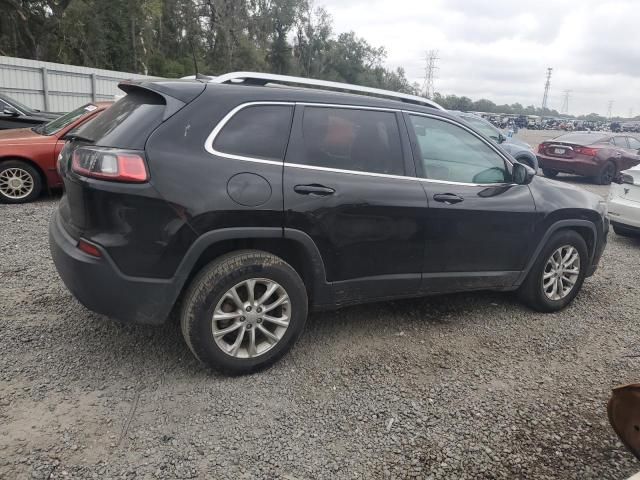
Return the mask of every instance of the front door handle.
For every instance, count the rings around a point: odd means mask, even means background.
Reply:
[[[435,194],[433,198],[435,201],[447,204],[447,205],[456,204],[462,202],[464,199],[458,195],[450,193],[444,193],[442,194]]]
[[[317,184],[311,184],[309,185],[298,185],[294,186],[294,191],[299,194],[305,195],[324,196],[333,195],[336,191],[332,188]]]

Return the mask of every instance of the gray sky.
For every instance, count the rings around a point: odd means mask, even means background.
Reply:
[[[627,116],[632,108],[634,115],[640,115],[640,0],[347,0],[316,0],[316,6],[324,6],[333,17],[337,33],[352,30],[375,46],[384,46],[388,52],[387,67],[404,67],[409,78],[422,84],[425,50],[438,50],[439,61],[435,89],[444,94],[465,95],[473,99],[486,98],[498,103],[541,104],[547,67],[554,67],[548,106],[561,111],[564,90],[570,90],[569,114],[593,113],[606,114],[609,100],[613,100],[613,115]]]

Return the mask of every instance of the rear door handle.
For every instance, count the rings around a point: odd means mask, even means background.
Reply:
[[[294,191],[299,194],[305,195],[324,196],[333,195],[336,191],[332,188],[317,184],[311,184],[309,185],[298,185],[294,186]]]
[[[434,200],[438,202],[444,203],[448,205],[455,204],[462,202],[464,199],[458,195],[450,193],[445,193],[441,194],[435,194],[433,197]]]

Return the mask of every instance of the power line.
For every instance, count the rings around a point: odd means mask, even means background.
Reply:
[[[560,113],[569,115],[569,102],[570,94],[573,90],[564,90],[563,95],[563,101],[561,109]]]
[[[434,89],[434,81],[436,70],[438,69],[437,62],[439,59],[437,50],[430,50],[425,53],[425,75],[423,84],[422,89],[423,96],[427,98],[432,98],[435,92]]]
[[[547,107],[548,96],[550,88],[550,81],[553,69],[550,66],[547,70],[545,88],[542,103],[542,107],[543,113],[544,115],[544,111]]]

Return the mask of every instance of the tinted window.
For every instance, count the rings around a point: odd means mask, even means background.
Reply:
[[[633,137],[628,137],[629,147],[630,149],[639,150],[640,148],[640,141]]]
[[[410,119],[416,136],[422,162],[424,176],[430,179],[453,182],[482,184],[497,183],[502,183],[509,180],[509,175],[503,159],[483,141],[463,128],[447,122],[426,117],[411,115]]]
[[[161,123],[165,108],[165,101],[160,95],[143,90],[137,89],[120,99],[97,117],[84,125],[78,130],[78,134],[93,141],[100,146],[136,149],[143,149],[147,139],[152,131]]]
[[[9,107],[10,106],[1,99],[0,100],[0,113],[2,113],[3,112],[5,108]]]
[[[214,148],[218,151],[225,153],[249,157],[274,160],[283,160],[289,135],[293,107],[281,105],[260,105],[245,108],[234,115],[217,136],[214,143]]]
[[[627,140],[626,142],[626,137],[614,137],[613,140],[615,145],[618,147],[627,149],[628,147]]]
[[[400,135],[395,113],[341,108],[305,107],[303,121],[302,156],[297,160],[309,165],[340,169],[388,174],[403,175],[404,169]]]

